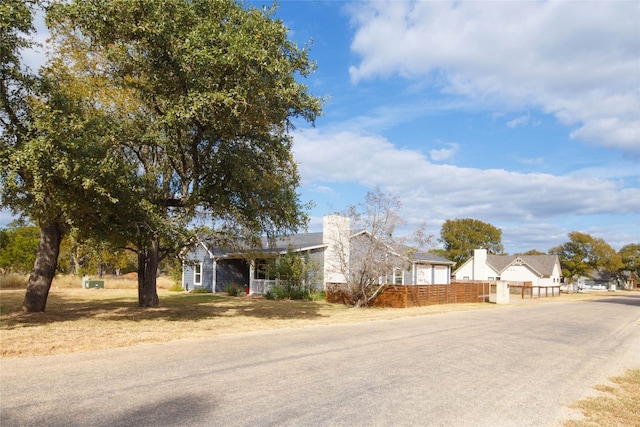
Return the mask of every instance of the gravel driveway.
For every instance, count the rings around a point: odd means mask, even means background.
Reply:
[[[628,368],[640,366],[640,294],[580,302],[541,302],[402,319],[217,336],[202,340],[187,340],[76,354],[1,360],[1,426],[461,426],[536,426],[555,425],[573,414],[565,406],[594,392],[591,387]]]

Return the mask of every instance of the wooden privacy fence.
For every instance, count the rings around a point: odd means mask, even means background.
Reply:
[[[455,282],[450,284],[432,285],[385,285],[376,298],[372,301],[371,305],[379,307],[404,308],[439,304],[489,302],[490,282]],[[350,295],[341,287],[327,287],[326,300],[331,303],[337,303],[350,304],[352,300]]]

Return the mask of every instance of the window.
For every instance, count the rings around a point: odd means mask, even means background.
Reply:
[[[270,279],[269,276],[269,267],[266,260],[256,260],[255,265],[254,275],[254,279],[261,280],[266,280]]]
[[[393,283],[399,285],[403,284],[404,278],[402,269],[398,268],[394,268],[393,273]]]
[[[201,286],[202,284],[202,263],[194,265],[194,285],[197,286]]]

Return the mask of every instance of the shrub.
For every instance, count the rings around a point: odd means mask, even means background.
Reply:
[[[240,286],[234,283],[232,284],[231,284],[226,287],[226,291],[229,296],[239,296],[240,292],[242,289]]]
[[[307,286],[303,285],[292,284],[288,282],[280,282],[280,283],[271,287],[265,294],[265,298],[272,300],[309,300],[311,301],[324,300],[325,296],[323,291],[312,289]]]
[[[312,301],[325,301],[326,299],[326,293],[324,290],[316,289],[311,289],[309,294],[310,298],[308,298]]]
[[[172,292],[179,292],[183,291],[183,289],[181,285],[177,283],[175,283],[167,289]]]

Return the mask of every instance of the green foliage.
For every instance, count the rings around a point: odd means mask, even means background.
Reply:
[[[287,30],[280,21],[272,19],[273,9],[260,10],[231,0],[169,1],[142,0],[134,2],[111,0],[98,2],[74,1],[55,4],[47,17],[59,49],[59,67],[66,66],[75,79],[96,86],[98,101],[93,103],[109,120],[109,128],[97,134],[118,145],[125,158],[129,192],[119,198],[124,208],[111,213],[116,233],[135,245],[139,255],[139,275],[147,290],[155,278],[154,267],[158,260],[179,250],[191,235],[185,229],[199,212],[220,227],[250,237],[266,234],[273,236],[296,230],[307,223],[306,209],[296,192],[299,176],[291,154],[291,139],[288,133],[297,117],[313,121],[321,109],[320,100],[312,96],[295,77],[308,75],[314,68],[306,52],[287,39]]]
[[[39,231],[38,227],[14,221],[5,229],[0,229],[0,269],[7,273],[28,273],[33,267],[38,245],[39,235]]]
[[[85,275],[98,275],[109,274],[118,275],[128,273],[136,270],[135,259],[132,252],[115,246],[110,242],[94,238],[90,239],[80,240],[77,233],[71,231],[62,242],[58,262],[58,271],[64,273],[84,276]]]
[[[501,240],[502,231],[492,225],[475,219],[465,218],[445,221],[441,228],[441,236],[439,240],[444,246],[444,253],[446,258],[456,263],[454,270],[462,265],[465,261],[473,256],[474,249],[485,248],[492,254],[502,254],[504,250]]]
[[[316,289],[311,289],[310,292],[309,299],[312,301],[325,301],[326,299],[326,293],[324,290]]]
[[[229,296],[239,296],[241,292],[244,293],[244,289],[236,283],[232,283],[232,284],[227,285],[225,290]]]
[[[547,255],[543,252],[539,251],[535,249],[533,249],[526,251],[526,252],[514,254],[515,255],[522,255],[526,256],[531,255]]]
[[[180,283],[175,283],[170,287],[167,289],[171,292],[182,292],[183,290],[183,289]]]
[[[318,266],[312,262],[308,255],[297,252],[290,247],[285,254],[276,258],[269,260],[267,267],[267,273],[269,277],[273,277],[278,279],[277,284],[272,286],[265,295],[267,299],[310,300],[312,292],[309,283],[314,280],[318,273]]]
[[[270,288],[265,294],[265,298],[272,300],[312,300],[312,293],[309,287],[302,285],[294,285],[290,283],[280,283],[270,287]]]
[[[592,271],[600,269],[613,273],[621,269],[623,265],[620,257],[610,245],[600,238],[595,238],[588,234],[575,231],[568,234],[570,240],[562,245],[553,248],[549,250],[549,254],[558,256],[562,268],[563,276],[571,279],[589,275]]]
[[[630,271],[634,273],[636,278],[640,278],[640,244],[629,244],[622,247],[618,253],[620,257],[623,264],[622,269]]]
[[[174,282],[174,286],[176,286],[182,289],[182,262],[177,258],[171,258],[167,260],[166,266],[168,273],[169,278]]]

